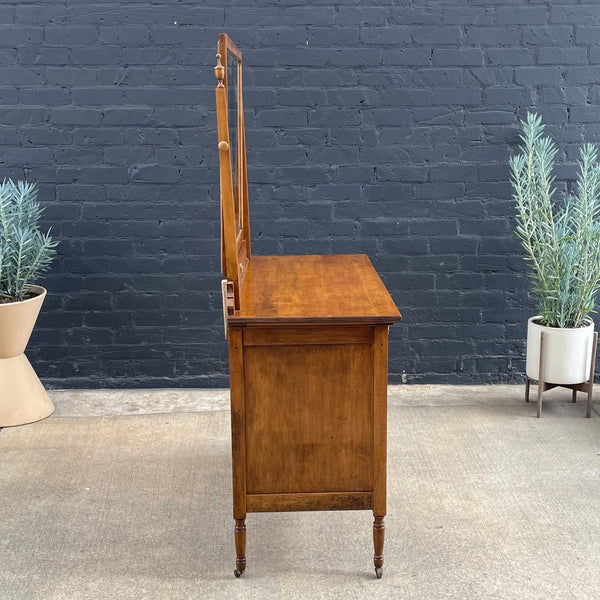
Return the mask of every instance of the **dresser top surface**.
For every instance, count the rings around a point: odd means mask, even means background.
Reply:
[[[228,318],[231,325],[270,323],[392,323],[401,319],[399,311],[368,257],[364,254],[345,255],[311,255],[253,256],[241,292],[241,308]]]

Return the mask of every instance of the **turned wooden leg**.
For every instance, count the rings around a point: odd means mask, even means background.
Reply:
[[[596,357],[598,338],[598,332],[594,332],[594,337],[592,355],[592,359],[590,367],[590,374],[588,386],[588,394],[586,412],[586,418],[591,418],[592,402],[592,397],[594,378]]]
[[[236,519],[235,532],[236,562],[236,567],[233,574],[238,578],[245,572],[246,564],[246,530],[245,519]]]
[[[540,335],[540,354],[539,365],[537,399],[537,417],[540,418],[541,417],[542,403],[542,396],[544,384],[544,375],[543,370],[545,349],[544,344],[544,335],[543,331]]]
[[[528,377],[526,377],[525,396],[525,402],[529,403],[529,399],[530,387],[531,379]]]
[[[373,532],[374,552],[374,560],[375,572],[378,579],[382,578],[384,561],[383,556],[384,539],[385,535],[384,516],[374,516]]]
[[[572,394],[572,403],[576,403],[577,397],[577,390],[575,389],[573,389]]]

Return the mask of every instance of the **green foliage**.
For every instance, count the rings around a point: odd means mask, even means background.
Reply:
[[[531,263],[534,294],[543,325],[564,328],[580,327],[594,310],[600,279],[600,167],[597,163],[598,153],[594,146],[587,144],[581,148],[578,177],[575,194],[568,195],[563,206],[556,206],[553,200],[555,191],[552,173],[557,149],[552,139],[544,135],[544,126],[539,116],[529,113],[522,126],[520,154],[510,158],[511,179],[517,211],[517,223],[516,232],[526,252],[526,259]]]
[[[22,300],[27,292],[28,285],[37,282],[38,277],[48,269],[56,253],[55,247],[59,244],[50,237],[50,231],[44,234],[40,231],[38,223],[43,211],[37,200],[37,190],[34,184],[21,181],[4,180],[0,186],[0,297]]]

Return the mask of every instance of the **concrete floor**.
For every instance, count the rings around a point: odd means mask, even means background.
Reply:
[[[194,390],[52,392],[58,408],[54,416],[37,424],[0,431],[0,600],[12,600],[280,598],[317,599],[391,598],[398,599],[600,599],[600,420],[597,403],[591,419],[586,419],[583,397],[573,406],[568,389],[547,392],[542,420],[535,419],[535,405],[522,402],[523,386],[451,387],[437,386],[390,387],[388,499],[384,579],[376,580],[372,569],[371,516],[366,512],[256,514],[248,517],[248,571],[239,581],[233,577],[234,553],[231,508],[229,421],[226,392]]]

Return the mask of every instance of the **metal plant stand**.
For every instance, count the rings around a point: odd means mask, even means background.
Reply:
[[[537,417],[541,418],[542,400],[542,394],[546,391],[558,387],[568,388],[572,390],[572,403],[576,402],[577,394],[578,391],[587,393],[587,399],[586,418],[591,418],[592,402],[592,397],[598,336],[597,332],[594,333],[594,338],[592,354],[588,380],[582,383],[574,384],[559,384],[544,382],[544,369],[545,349],[544,333],[542,331],[540,343],[539,377],[537,395]],[[532,379],[526,376],[525,401],[529,402],[530,387]]]

